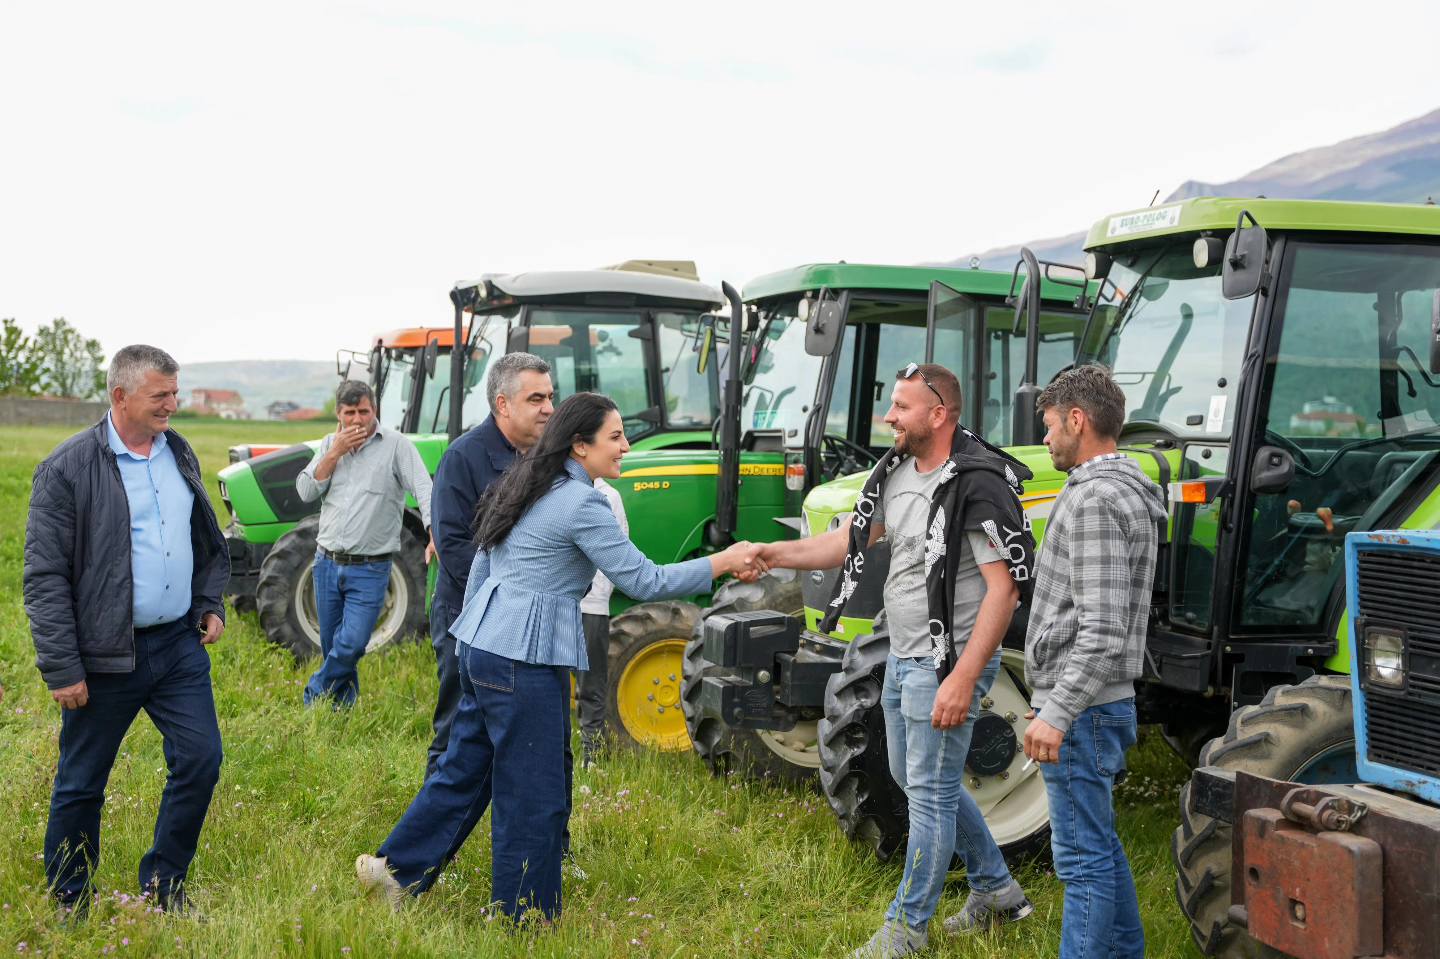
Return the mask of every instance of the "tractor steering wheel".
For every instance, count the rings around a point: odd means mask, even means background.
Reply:
[[[826,433],[821,438],[820,463],[823,480],[828,481],[837,477],[854,473],[873,467],[878,461],[878,457],[868,449],[836,434]]]

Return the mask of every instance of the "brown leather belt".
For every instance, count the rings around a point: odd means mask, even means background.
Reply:
[[[339,565],[357,565],[391,561],[394,554],[381,554],[371,555],[347,553],[329,550],[323,547],[317,546],[319,553]]]

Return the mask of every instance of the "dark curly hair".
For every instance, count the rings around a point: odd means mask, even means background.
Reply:
[[[503,542],[520,519],[563,475],[565,463],[576,441],[592,442],[610,411],[618,408],[608,396],[581,391],[565,399],[555,410],[535,447],[520,457],[485,493],[478,504],[474,524],[476,544],[483,549],[490,549]]]

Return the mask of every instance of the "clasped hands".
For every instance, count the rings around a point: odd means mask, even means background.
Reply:
[[[717,555],[719,563],[718,573],[729,573],[744,582],[753,582],[770,569],[764,558],[764,545],[741,541],[735,543]]]

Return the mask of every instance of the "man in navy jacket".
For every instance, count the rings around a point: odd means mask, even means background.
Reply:
[[[47,883],[63,907],[83,910],[91,896],[106,782],[125,733],[143,708],[162,735],[168,771],[151,848],[140,861],[139,886],[166,911],[187,912],[184,884],[220,771],[222,752],[206,645],[217,641],[224,629],[222,594],[229,578],[229,556],[190,446],[168,424],[178,405],[178,365],[164,350],[136,344],[114,354],[107,375],[112,409],[96,426],[66,440],[36,468],[26,530],[23,589],[40,671],[62,713],[59,754],[44,847]]]
[[[430,612],[432,642],[437,658],[439,693],[433,720],[434,738],[429,748],[426,777],[432,775],[449,739],[451,724],[460,699],[460,683],[455,641],[448,632],[463,603],[467,579],[476,551],[473,536],[476,507],[483,493],[513,463],[517,455],[530,449],[538,440],[553,410],[554,390],[548,363],[531,353],[517,352],[501,356],[490,368],[485,386],[492,415],[451,443],[438,465],[432,490],[432,529],[440,566]]]

